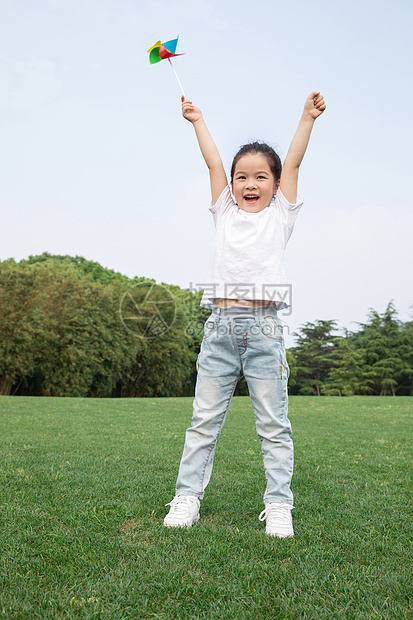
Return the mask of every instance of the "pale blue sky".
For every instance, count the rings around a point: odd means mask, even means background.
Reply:
[[[286,272],[293,286],[293,315],[285,318],[292,331],[305,321],[336,318],[341,326],[354,329],[372,306],[381,313],[393,298],[403,320],[411,317],[412,293],[411,244],[413,213],[408,184],[412,162],[412,82],[411,78],[413,7],[409,1],[305,2],[194,0],[0,0],[0,164],[2,181],[0,185],[0,259],[43,253],[80,255],[131,276],[145,276],[184,287],[205,280],[213,232],[207,172],[190,125],[180,115],[180,89],[166,60],[150,67],[146,50],[159,39],[168,40],[180,34],[178,51],[186,53],[173,61],[187,95],[201,107],[228,170],[236,148],[250,139],[263,139],[274,145],[284,157],[307,95],[315,88],[323,91],[328,109],[317,122],[300,174],[300,190],[305,202],[286,253]]]

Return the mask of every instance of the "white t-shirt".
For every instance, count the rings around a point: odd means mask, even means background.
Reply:
[[[286,280],[283,264],[285,249],[292,232],[298,212],[303,202],[301,196],[297,193],[297,202],[291,205],[279,190],[269,206],[257,213],[248,212],[238,208],[229,185],[222,192],[215,205],[210,206],[216,229],[206,282],[201,285],[204,291],[200,306],[211,308],[213,298],[220,298],[275,301],[278,309],[287,307],[291,288]]]

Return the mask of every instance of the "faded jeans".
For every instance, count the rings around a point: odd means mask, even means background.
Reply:
[[[238,379],[244,375],[247,382],[255,418],[257,434],[260,439],[267,485],[264,497],[264,503],[272,502],[293,504],[293,497],[290,487],[293,470],[293,447],[290,422],[288,418],[288,399],[287,384],[289,372],[286,356],[281,323],[273,306],[247,307],[214,308],[204,327],[204,336],[197,362],[198,372],[191,427],[186,430],[185,443],[176,485],[176,494],[195,496],[202,499],[211,475],[216,444],[223,426]]]

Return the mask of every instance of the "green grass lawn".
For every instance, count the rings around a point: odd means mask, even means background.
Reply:
[[[201,507],[201,521],[191,529],[173,530],[163,528],[164,504],[172,499],[185,430],[191,420],[192,398],[110,400],[0,397],[0,547],[0,617],[15,619],[75,618],[258,619],[318,619],[413,618],[412,487],[412,459],[413,399],[386,397],[291,397],[290,410],[295,446],[295,472],[293,480],[295,538],[282,540],[265,536],[265,524],[258,521],[265,484],[259,441],[256,436],[250,400],[245,397],[234,398],[217,450],[213,475]]]

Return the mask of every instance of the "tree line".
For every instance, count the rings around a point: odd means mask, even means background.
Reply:
[[[131,278],[80,257],[56,256],[46,253],[18,262],[12,259],[0,262],[0,394],[81,397],[144,397],[192,395],[196,376],[196,361],[203,335],[203,324],[210,312],[199,306],[201,293],[139,277]],[[319,321],[303,325],[296,335],[297,345],[287,351],[290,373],[290,394],[339,395],[364,394],[413,395],[413,322],[402,323],[393,304],[389,304],[383,315],[371,310],[366,324],[361,324],[359,331],[340,334],[336,321]],[[239,394],[247,393],[246,382],[241,380],[237,388]]]
[[[290,394],[315,395],[331,395],[348,396],[356,394],[363,395],[413,395],[413,320],[405,323],[399,321],[394,303],[390,301],[384,313],[380,314],[372,308],[369,312],[367,322],[359,324],[359,329],[354,332],[345,330],[343,335],[339,335],[336,321],[331,320],[319,321],[304,324],[296,334],[297,345],[289,350],[292,356],[293,376],[290,387]]]
[[[189,395],[193,392],[196,362],[200,341],[198,328],[188,329],[188,325],[201,326],[206,313],[199,307],[200,295],[174,286],[156,286],[154,281],[146,278],[129,278],[81,257],[55,256],[45,253],[19,262],[10,259],[0,263],[0,394],[35,395],[49,396],[140,397]],[[173,321],[164,335],[158,333],[156,338],[133,326],[131,310],[126,307],[122,318],[120,302],[129,293],[137,319],[140,313],[151,318],[155,297],[173,298]],[[145,295],[149,291],[153,297],[145,302]],[[136,290],[142,298],[133,299]]]

